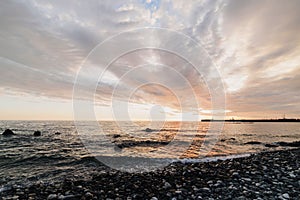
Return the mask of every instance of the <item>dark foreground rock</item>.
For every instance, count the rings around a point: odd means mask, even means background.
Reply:
[[[39,131],[35,131],[33,135],[36,136],[41,136],[41,132]]]
[[[40,182],[24,188],[14,187],[0,191],[0,197],[14,197],[18,196],[19,199],[122,199],[217,199],[299,199],[300,175],[299,167],[300,149],[296,149],[272,152],[266,152],[243,158],[239,158],[222,161],[202,163],[191,163],[187,164],[179,163],[174,163],[162,169],[153,172],[141,173],[128,173],[111,170],[105,173],[100,172],[87,180],[75,178],[69,178],[57,183],[42,183]]]
[[[296,141],[292,142],[279,142],[275,144],[278,144],[279,146],[290,147],[300,147],[300,141]]]
[[[11,136],[15,135],[13,131],[9,129],[7,129],[1,134],[4,136]]]

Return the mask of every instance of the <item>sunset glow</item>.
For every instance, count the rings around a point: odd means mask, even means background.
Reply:
[[[197,1],[139,1],[132,3],[121,1],[76,1],[71,4],[59,1],[0,1],[0,46],[0,90],[1,120],[73,120],[73,87],[77,73],[86,57],[96,46],[110,37],[125,31],[146,27],[164,28],[177,31],[190,37],[202,45],[217,66],[226,91],[226,118],[281,118],[285,113],[287,117],[299,118],[300,104],[300,33],[300,1],[295,0],[287,1],[241,1],[237,0]],[[191,64],[176,56],[162,51],[148,49],[134,52],[122,56],[112,63],[99,83],[95,95],[95,111],[98,120],[113,120],[111,93],[115,93],[115,100],[122,102],[130,101],[129,113],[133,120],[151,120],[151,110],[157,108],[169,120],[179,120],[182,113],[200,118],[210,118],[211,112],[210,92],[204,80]],[[147,85],[138,89],[129,100],[125,98],[129,90],[139,85],[139,79],[147,79],[154,82],[158,79],[165,79],[176,92],[176,96],[167,88]],[[88,87],[93,70],[105,66],[91,64],[81,88]],[[132,76],[124,81],[123,76],[140,65],[146,65],[140,76]],[[194,97],[199,105],[198,108],[188,102]],[[176,41],[162,41],[154,36],[153,43]],[[90,102],[83,92],[80,100]],[[188,82],[180,81],[180,76],[184,77]],[[128,40],[139,36],[128,35]],[[163,66],[171,67],[175,72]],[[185,106],[180,108],[182,101]]]

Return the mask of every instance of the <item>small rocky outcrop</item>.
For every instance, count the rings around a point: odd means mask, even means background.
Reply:
[[[256,141],[252,141],[244,143],[246,145],[259,145],[263,143]]]
[[[265,147],[270,147],[268,148],[276,147],[280,146],[275,143],[270,143],[272,144],[265,144]]]
[[[41,136],[41,132],[39,131],[35,131],[34,134],[34,136]]]
[[[148,132],[152,132],[153,130],[149,128],[146,128],[145,131]]]
[[[4,136],[12,136],[16,134],[12,131],[13,130],[7,129],[1,134]]]
[[[117,139],[115,138],[120,138],[122,136],[119,134],[115,134],[114,133],[113,138]]]

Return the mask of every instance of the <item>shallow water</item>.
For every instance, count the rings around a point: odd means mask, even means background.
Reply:
[[[300,140],[300,123],[242,123],[238,124],[230,123],[225,123],[221,133],[210,129],[210,123],[172,122],[161,123],[137,122],[123,122],[118,124],[111,122],[99,122],[102,131],[97,127],[91,126],[86,122],[77,123],[79,132],[77,132],[74,122],[50,121],[0,121],[0,133],[8,128],[12,129],[17,135],[10,137],[6,137],[0,136],[0,185],[15,181],[20,181],[53,180],[69,174],[85,177],[93,171],[98,172],[106,169],[100,164],[94,161],[93,156],[117,157],[163,158],[170,159],[181,159],[185,162],[189,159],[208,157],[235,155],[285,148],[287,147],[281,147],[268,148],[263,145],[277,142],[291,142]],[[33,132],[39,129],[42,133],[42,137],[34,137]],[[244,144],[252,141],[260,142],[262,144]],[[144,131],[150,126],[150,131]],[[55,132],[60,132],[60,135],[56,135]]]

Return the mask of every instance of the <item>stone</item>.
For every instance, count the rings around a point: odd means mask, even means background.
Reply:
[[[163,187],[165,189],[171,188],[172,187],[170,183],[166,182],[165,183]]]
[[[249,182],[253,181],[249,178],[242,178],[242,180]]]
[[[47,198],[47,200],[55,200],[59,197],[55,194],[50,194]]]
[[[70,200],[75,198],[75,195],[69,195],[63,196],[65,195],[61,195],[57,198],[60,200]]]
[[[119,134],[114,134],[113,137],[113,138],[117,139],[115,138],[118,138],[122,136]]]
[[[36,136],[41,136],[41,132],[39,131],[35,131],[33,135]]]
[[[282,197],[286,199],[289,199],[289,197],[290,199],[289,194],[285,193],[281,195],[283,196]]]
[[[88,199],[93,198],[93,195],[89,192],[88,191],[85,195],[86,198]]]
[[[232,177],[235,178],[239,178],[240,176],[238,172],[233,172]]]
[[[11,136],[15,135],[13,131],[9,129],[7,129],[1,134],[4,136]]]
[[[250,141],[243,144],[248,145],[257,145],[261,144],[261,142],[255,141]]]
[[[278,145],[274,143],[270,143],[272,144],[265,144],[265,147],[269,147],[270,148],[274,147],[278,147]]]
[[[12,197],[12,200],[18,200],[20,198],[18,197],[20,196],[16,195]]]
[[[296,178],[296,177],[295,173],[294,175],[292,171],[290,174],[289,172],[289,176],[292,178]]]
[[[146,128],[145,131],[148,132],[152,132],[153,130],[149,128]]]
[[[205,192],[210,192],[210,189],[205,187],[200,189]]]

